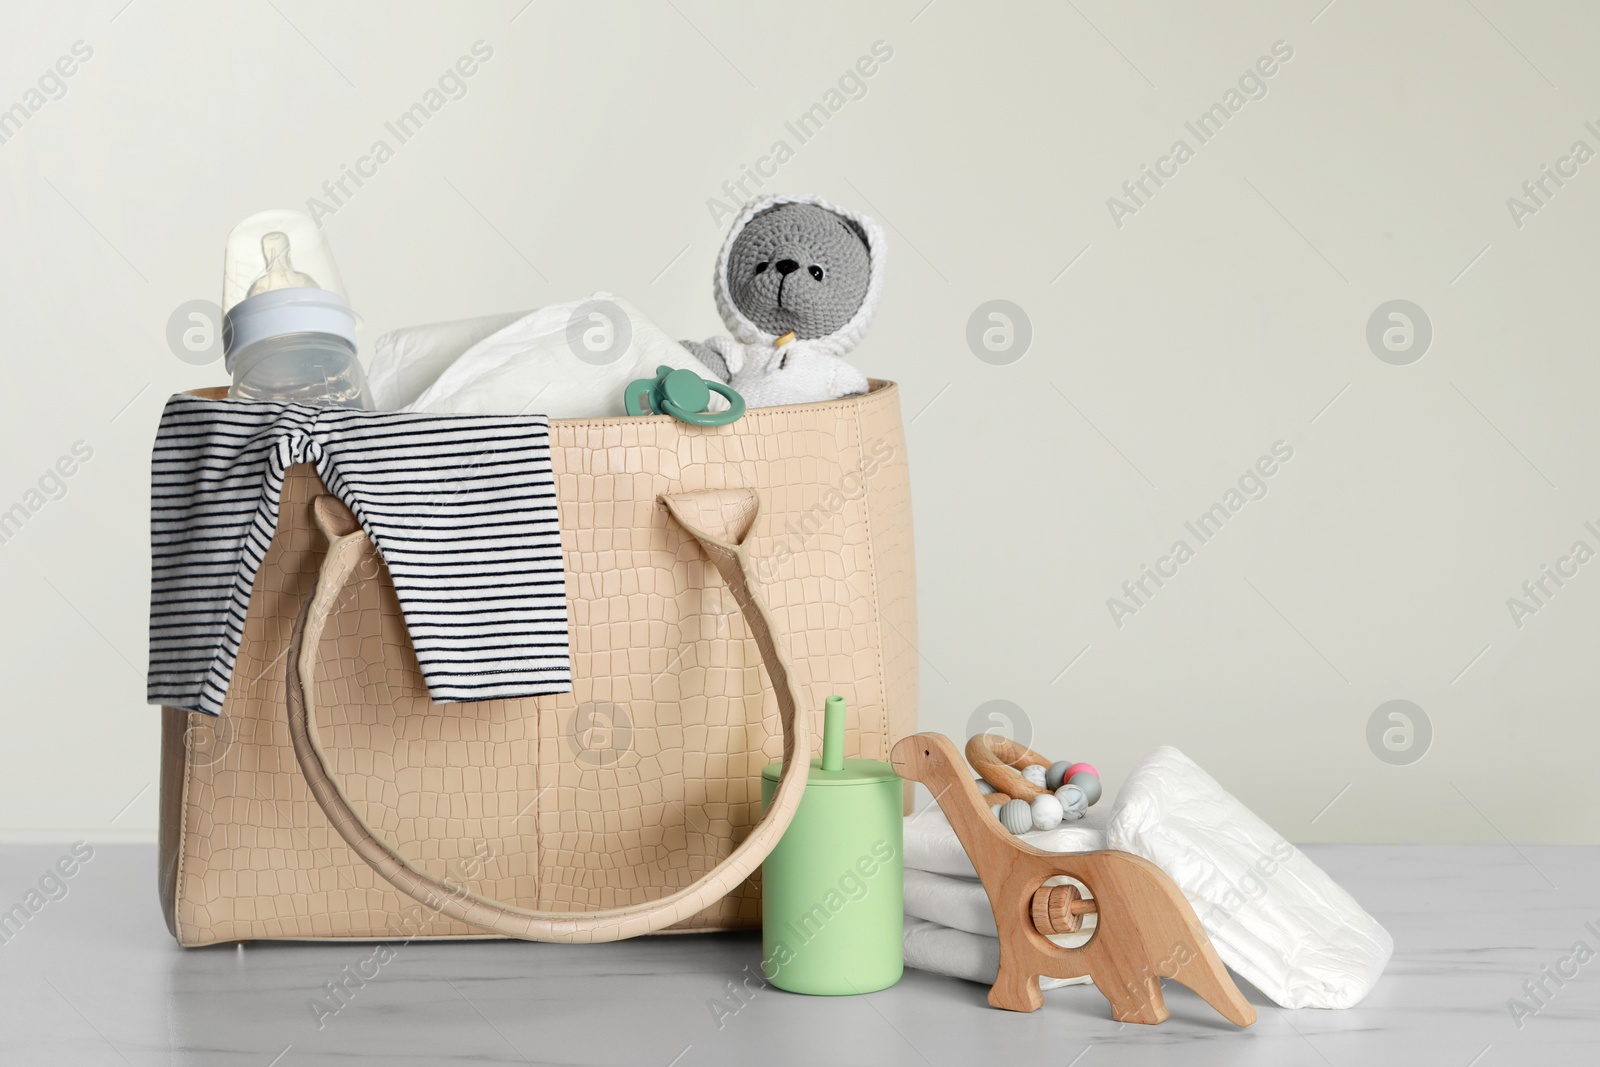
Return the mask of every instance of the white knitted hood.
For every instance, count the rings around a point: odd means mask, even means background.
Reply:
[[[790,203],[815,205],[852,220],[860,227],[866,238],[869,261],[869,284],[861,307],[845,326],[831,335],[805,341],[806,347],[817,352],[843,356],[860,341],[873,317],[881,298],[887,249],[884,231],[874,219],[817,196],[805,195],[770,195],[747,202],[734,220],[717,259],[714,284],[718,310],[727,328],[736,339],[746,344],[772,345],[778,335],[764,331],[741,312],[733,300],[728,275],[728,264],[734,243],[745,226],[755,215],[776,205]]]

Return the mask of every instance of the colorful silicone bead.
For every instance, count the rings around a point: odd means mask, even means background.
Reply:
[[[1070,777],[1069,783],[1082,789],[1087,799],[1088,806],[1098,802],[1102,795],[1102,787],[1098,776],[1086,771],[1080,771]]]
[[[1050,766],[1047,772],[1045,786],[1053,792],[1064,783],[1071,765],[1069,761],[1057,761]]]
[[[1034,799],[1031,804],[1032,827],[1036,830],[1050,830],[1060,825],[1064,817],[1064,808],[1060,800],[1051,793],[1044,793]]]
[[[1024,834],[1033,828],[1033,822],[1031,806],[1028,801],[1020,799],[1012,799],[998,809],[1000,820],[1007,830],[1016,835]]]
[[[1080,762],[1075,763],[1068,767],[1064,775],[1064,781],[1070,781],[1071,777],[1075,774],[1086,772],[1092,774],[1098,777],[1098,772],[1093,766],[1087,763]]]
[[[1023,778],[1031,784],[1039,788],[1044,788],[1046,784],[1047,769],[1034,763],[1023,768],[1021,772]]]

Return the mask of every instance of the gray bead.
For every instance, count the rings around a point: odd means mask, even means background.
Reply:
[[[1083,792],[1087,800],[1087,804],[1092,806],[1102,797],[1102,788],[1099,778],[1095,775],[1086,771],[1080,771],[1072,776],[1069,780],[1070,784],[1078,786]]]
[[[1057,761],[1050,766],[1047,772],[1045,785],[1052,792],[1060,788],[1065,780],[1065,773],[1072,763],[1064,761]]]
[[[981,795],[988,795],[996,792],[995,788],[986,781],[980,777],[976,779],[976,785]]]
[[[1016,835],[1025,833],[1033,829],[1032,809],[1028,801],[1020,799],[1012,799],[998,809],[1000,820],[1007,830]]]

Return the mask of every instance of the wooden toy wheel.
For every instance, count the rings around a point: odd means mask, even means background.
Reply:
[[[1031,905],[1031,914],[1034,926],[1041,934],[1050,935],[1076,933],[1081,929],[1084,915],[1097,913],[1097,905],[1093,899],[1084,899],[1077,886],[1076,885],[1041,886],[1034,893]]]

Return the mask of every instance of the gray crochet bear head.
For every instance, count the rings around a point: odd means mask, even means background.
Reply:
[[[717,260],[715,286],[717,309],[731,334],[681,343],[712,375],[733,386],[751,408],[822,401],[868,392],[871,384],[862,372],[843,358],[862,339],[882,296],[886,251],[883,229],[873,219],[814,196],[764,196],[745,204],[734,221]]]
[[[862,338],[881,297],[886,254],[884,232],[874,219],[815,196],[775,194],[747,203],[735,220],[718,259],[715,281],[718,311],[735,338],[745,344],[769,345],[791,332],[817,352],[843,356]]]
[[[765,333],[780,335],[793,331],[799,339],[816,339],[836,333],[848,324],[865,301],[872,269],[866,234],[857,221],[812,203],[784,202],[754,214],[732,242],[727,258],[727,280],[735,307]]]

